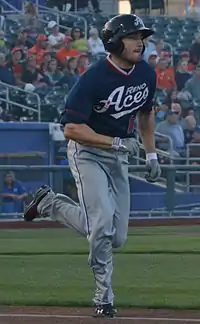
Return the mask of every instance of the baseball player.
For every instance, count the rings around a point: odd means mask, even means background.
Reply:
[[[111,283],[113,269],[112,256],[112,249],[121,247],[125,243],[127,236],[130,207],[130,198],[128,176],[128,155],[136,153],[138,146],[133,134],[134,130],[134,120],[137,119],[138,130],[146,151],[147,169],[146,180],[152,182],[157,181],[160,175],[160,169],[157,159],[154,137],[154,113],[152,109],[152,105],[156,84],[156,76],[153,70],[141,57],[144,50],[143,40],[153,34],[153,31],[145,27],[143,21],[135,15],[128,14],[116,16],[106,23],[102,31],[102,38],[105,48],[111,54],[106,58],[96,63],[84,73],[69,93],[64,113],[62,114],[61,123],[64,127],[64,136],[69,139],[68,148],[68,158],[70,167],[76,182],[80,204],[78,205],[67,196],[60,194],[56,194],[46,185],[39,188],[33,200],[26,209],[24,217],[27,222],[42,215],[50,215],[53,219],[74,229],[88,239],[90,248],[89,259],[89,264],[93,272],[97,289],[93,300],[95,305],[95,315],[101,317],[114,317],[116,313],[114,305],[114,296]]]

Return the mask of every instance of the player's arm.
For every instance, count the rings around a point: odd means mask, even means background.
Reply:
[[[155,141],[154,128],[154,121],[155,117],[153,109],[149,109],[145,110],[146,109],[142,110],[137,114],[137,121],[138,131],[143,144],[145,148],[146,154],[152,153],[156,153]]]
[[[64,135],[66,139],[70,139],[83,144],[99,148],[109,148],[111,147],[113,142],[113,138],[99,134],[92,130],[89,126],[85,124],[80,124],[70,123],[65,125],[64,130]]]
[[[113,142],[113,138],[99,134],[98,134],[87,125],[89,119],[92,113],[93,106],[96,100],[96,96],[98,93],[98,89],[94,80],[95,78],[93,74],[97,72],[93,70],[89,70],[84,74],[74,86],[70,92],[67,99],[66,104],[65,110],[61,118],[61,123],[64,127],[64,135],[66,139],[70,139],[83,144],[99,148],[110,148]]]
[[[137,117],[138,130],[147,155],[147,157],[152,157],[156,158],[155,135],[155,127],[154,123],[155,117],[153,106],[153,100],[156,88],[156,75],[155,71],[152,70],[151,79],[151,84],[149,88],[149,94],[148,99],[145,106],[138,112]]]

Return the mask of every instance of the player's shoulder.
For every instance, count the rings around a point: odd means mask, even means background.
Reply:
[[[141,73],[145,73],[147,75],[145,76],[149,78],[150,79],[155,80],[156,76],[156,72],[154,68],[147,63],[146,61],[142,60],[138,62],[136,66],[137,68],[138,69],[139,69]]]
[[[104,59],[100,59],[100,60],[88,66],[87,70],[81,75],[81,78],[91,78],[98,75],[98,76],[102,74],[103,71],[105,66],[105,61]]]

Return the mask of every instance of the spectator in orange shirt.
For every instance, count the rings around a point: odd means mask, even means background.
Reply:
[[[155,70],[156,70],[157,78],[157,89],[163,89],[172,90],[176,89],[176,83],[175,81],[174,70],[172,74],[172,70],[167,67],[167,62],[165,58],[161,58],[158,63],[158,65]]]
[[[64,63],[71,57],[75,57],[80,56],[80,52],[79,52],[75,49],[72,48],[72,44],[71,40],[69,36],[66,36],[64,40],[64,44],[62,48],[57,52],[57,59],[58,59],[60,63]]]
[[[35,45],[27,51],[28,55],[32,54],[36,56],[36,60],[38,68],[42,63],[44,54],[46,53],[47,43],[48,39],[46,35],[42,34],[39,34],[37,38],[36,45]]]

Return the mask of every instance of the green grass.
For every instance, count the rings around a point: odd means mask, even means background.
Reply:
[[[94,285],[92,274],[87,264],[88,245],[87,240],[66,229],[42,229],[38,230],[0,230],[0,305],[51,305],[90,306]],[[138,228],[130,230],[126,246],[121,250],[116,251],[114,258],[114,265],[113,285],[116,295],[116,303],[121,306],[187,308],[200,308],[200,227],[166,228]]]

